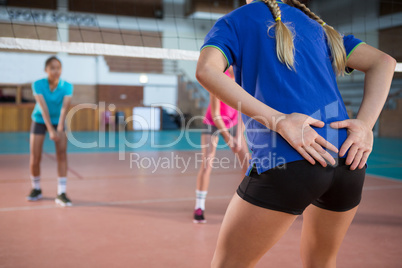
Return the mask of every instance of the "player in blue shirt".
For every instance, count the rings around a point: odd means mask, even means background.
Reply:
[[[258,261],[284,234],[299,214],[303,214],[303,227],[301,239],[301,253],[304,267],[335,267],[337,253],[359,204],[365,175],[366,161],[372,149],[373,139],[372,129],[382,109],[389,91],[395,66],[395,59],[351,36],[342,36],[297,0],[275,1],[271,0],[257,1],[246,0],[248,4],[219,19],[206,37],[197,66],[196,77],[203,86],[222,101],[242,112],[252,156],[248,172],[229,205],[221,229],[211,267],[253,267]],[[336,75],[358,69],[366,74],[363,100],[356,119],[349,119],[336,83]],[[223,71],[232,64],[237,84],[224,75]]]
[[[32,121],[30,139],[30,159],[31,181],[33,189],[27,199],[30,201],[35,201],[42,198],[42,192],[40,186],[40,164],[44,139],[47,130],[51,139],[55,142],[58,170],[58,194],[55,200],[56,203],[63,206],[71,206],[71,202],[66,195],[67,157],[66,153],[67,143],[67,138],[64,129],[64,122],[70,105],[73,92],[73,85],[61,79],[60,78],[62,67],[60,60],[53,56],[48,59],[45,64],[45,70],[49,77],[33,82],[32,88],[36,103],[35,107],[32,114]]]

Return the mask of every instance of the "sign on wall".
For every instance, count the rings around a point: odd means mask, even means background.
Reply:
[[[65,23],[70,25],[83,26],[97,26],[98,24],[96,16],[88,14],[81,13],[45,10],[36,9],[18,8],[0,8],[0,21],[15,22],[25,22],[35,24],[50,24]]]

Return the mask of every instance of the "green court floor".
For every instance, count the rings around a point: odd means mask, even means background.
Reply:
[[[189,150],[200,150],[200,132],[185,131],[168,131],[148,132],[144,132],[126,132],[121,135],[115,134],[92,132],[74,132],[69,139],[68,152],[73,153],[94,153],[126,151],[126,152],[135,151],[166,151]],[[379,138],[375,138],[373,151],[369,157],[367,173],[387,178],[402,180],[402,139]],[[25,132],[15,132],[13,133],[0,133],[0,154],[29,154],[29,133]],[[48,153],[55,153],[54,143],[47,138],[44,145],[44,151]],[[221,138],[218,145],[218,150],[228,150]]]

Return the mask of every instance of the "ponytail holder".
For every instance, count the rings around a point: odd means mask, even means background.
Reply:
[[[324,22],[320,25],[325,26],[327,24]]]
[[[281,17],[277,17],[275,20],[277,23],[277,21],[281,21]]]

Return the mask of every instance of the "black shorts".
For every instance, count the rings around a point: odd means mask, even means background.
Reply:
[[[310,164],[307,160],[303,160],[291,162],[278,166],[258,175],[255,168],[252,169],[249,175],[244,178],[237,190],[237,194],[246,201],[257,206],[273,210],[280,211],[296,215],[301,215],[307,206],[311,204],[327,210],[340,212],[347,211],[357,206],[361,200],[362,190],[365,177],[366,166],[362,169],[350,170],[350,165],[345,164],[346,158],[338,158],[338,165],[323,167],[317,161],[315,165]]]
[[[45,135],[47,128],[45,124],[34,122],[36,121],[32,121],[30,132],[30,133],[35,134],[41,135]],[[53,125],[54,129],[57,129],[57,126],[59,125]]]
[[[202,134],[212,135],[216,135],[220,134],[219,130],[216,126],[212,125],[203,124]],[[231,136],[235,137],[237,132],[237,125],[236,125],[229,129],[228,130]]]

